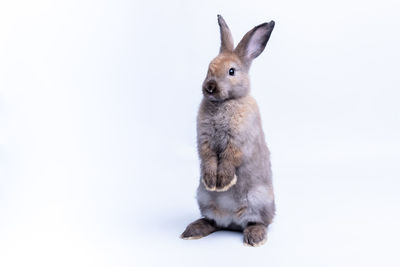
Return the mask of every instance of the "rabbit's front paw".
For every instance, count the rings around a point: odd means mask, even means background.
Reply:
[[[205,171],[202,178],[202,181],[206,189],[206,190],[211,191],[215,191],[216,189],[217,176],[215,172],[209,171]]]
[[[231,187],[236,184],[237,180],[237,178],[235,174],[235,168],[232,166],[228,166],[220,165],[218,169],[217,179],[216,186],[216,191],[221,192],[226,191]]]

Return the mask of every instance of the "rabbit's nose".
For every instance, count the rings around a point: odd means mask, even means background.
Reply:
[[[212,94],[215,90],[216,92],[217,84],[217,83],[213,80],[211,80],[207,82],[205,86],[205,89],[207,93]]]

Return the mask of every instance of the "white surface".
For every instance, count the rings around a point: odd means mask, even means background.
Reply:
[[[0,7],[0,266],[335,266],[399,266],[398,248],[400,217],[399,177],[400,119],[399,105],[400,93],[400,65],[399,5],[397,1],[243,1],[239,3],[232,1],[147,1],[2,1]],[[254,63],[252,69],[252,92],[260,105],[267,141],[271,149],[277,206],[277,217],[269,232],[269,241],[261,248],[243,247],[241,233],[220,232],[198,241],[185,241],[178,238],[188,223],[200,217],[194,197],[198,181],[198,161],[195,146],[195,117],[201,97],[200,87],[209,62],[220,48],[216,15],[222,14],[231,28],[236,42],[253,26],[274,18],[276,25],[266,50]]]

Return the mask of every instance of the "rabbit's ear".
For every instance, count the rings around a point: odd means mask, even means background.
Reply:
[[[255,27],[251,30],[245,34],[245,35],[236,47],[235,52],[245,63],[250,64],[252,60],[261,54],[265,47],[269,39],[276,22],[272,21],[268,23],[264,23]]]
[[[218,15],[218,23],[220,28],[221,42],[220,53],[225,52],[232,52],[234,49],[233,39],[230,30],[225,21],[221,15]]]

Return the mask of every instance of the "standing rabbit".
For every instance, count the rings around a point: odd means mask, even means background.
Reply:
[[[249,95],[250,88],[248,72],[253,59],[260,55],[264,49],[269,39],[274,26],[274,21],[256,26],[246,34],[235,48],[230,30],[222,17],[218,14],[218,22],[220,27],[221,43],[219,55],[211,61],[202,89],[204,96],[199,109],[197,121],[197,134],[198,150],[201,161],[201,181],[197,191],[197,198],[200,210],[203,217],[191,223],[181,235],[182,239],[197,239],[221,229],[226,229],[243,231],[245,245],[256,246],[263,244],[266,240],[267,228],[272,221],[275,213],[275,207],[269,155],[269,151],[265,143],[258,106],[254,98]]]

